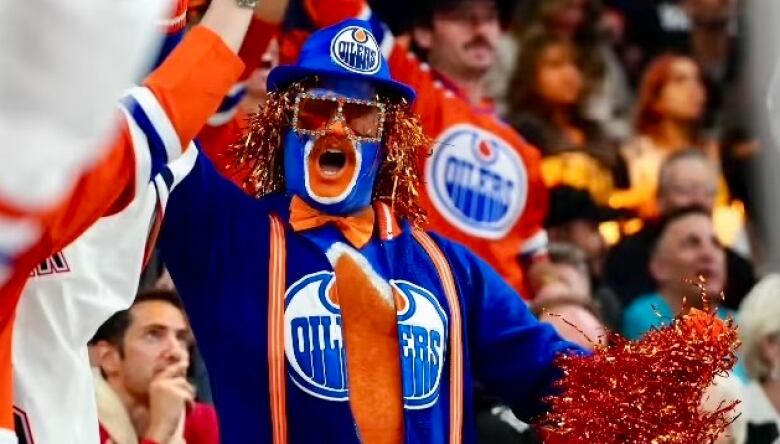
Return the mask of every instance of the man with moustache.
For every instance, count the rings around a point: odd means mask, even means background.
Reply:
[[[430,228],[449,238],[464,244],[495,268],[508,283],[525,297],[531,299],[524,278],[533,262],[546,258],[547,236],[542,224],[547,210],[547,192],[541,177],[539,153],[516,132],[498,118],[493,104],[486,95],[487,72],[496,60],[496,45],[500,36],[499,5],[496,0],[437,0],[417,2],[411,47],[397,42],[381,21],[371,11],[364,0],[347,0],[334,3],[324,0],[312,0],[293,4],[281,45],[282,59],[292,59],[302,41],[310,31],[349,17],[369,17],[394,78],[411,86],[419,92],[413,110],[421,116],[424,130],[435,142],[431,155],[423,160],[425,185],[422,189],[422,202],[430,217]]]

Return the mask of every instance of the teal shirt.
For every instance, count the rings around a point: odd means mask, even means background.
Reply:
[[[623,312],[622,327],[622,333],[627,339],[636,340],[640,338],[654,327],[660,327],[670,324],[675,315],[670,306],[660,294],[655,293],[640,297],[630,304]],[[732,371],[741,381],[745,382],[749,379],[741,359]],[[719,319],[725,320],[730,316],[735,317],[735,312],[719,306],[716,313]]]
[[[653,327],[661,327],[669,324],[676,314],[672,312],[671,307],[660,294],[656,293],[640,297],[633,302],[624,310],[622,322],[622,333],[627,339],[636,340],[640,338]],[[734,312],[719,306],[717,312],[717,316],[721,319],[725,320],[730,316],[734,316]]]

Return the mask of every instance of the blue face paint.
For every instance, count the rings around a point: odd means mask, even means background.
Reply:
[[[339,145],[348,144],[354,149],[354,169],[349,178],[343,177],[345,185],[342,192],[334,196],[325,196],[318,194],[318,178],[311,175],[317,175],[317,169],[311,166],[317,162],[312,153],[319,137],[299,134],[290,129],[285,136],[284,145],[284,169],[287,194],[296,194],[311,206],[329,214],[340,215],[352,214],[365,208],[371,204],[374,186],[381,163],[382,143],[354,142],[342,137],[335,138]],[[372,100],[376,92],[370,83],[362,81],[324,78],[318,87],[309,91],[310,93],[365,100]],[[322,136],[321,145],[334,137],[331,133]]]

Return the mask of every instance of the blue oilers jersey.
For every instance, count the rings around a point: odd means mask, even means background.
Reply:
[[[328,298],[328,289],[335,278],[329,255],[337,248],[351,249],[338,231],[328,226],[297,233],[288,226],[290,196],[272,195],[259,199],[251,198],[217,173],[207,159],[191,150],[162,174],[171,193],[162,197],[167,206],[160,241],[161,252],[183,300],[208,369],[224,444],[272,442],[271,399],[277,388],[269,384],[269,290],[269,260],[271,253],[271,213],[278,216],[284,231],[284,381],[286,404],[283,414],[289,443],[360,443],[349,403],[349,389],[339,308]],[[472,381],[476,380],[509,403],[520,417],[528,420],[543,411],[541,400],[561,373],[551,364],[557,353],[577,349],[560,338],[549,325],[538,323],[519,296],[486,264],[464,248],[439,236],[431,236],[447,260],[454,277],[461,328],[462,378],[454,388],[450,363],[453,311],[434,263],[406,223],[392,236],[383,236],[379,222],[374,237],[357,252],[368,267],[397,292],[403,301],[398,321],[406,443],[448,443],[450,431],[450,399],[454,389],[463,394],[463,442],[473,442]]]

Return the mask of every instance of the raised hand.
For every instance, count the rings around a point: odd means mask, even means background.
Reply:
[[[172,439],[185,413],[185,407],[194,403],[195,389],[186,379],[187,361],[182,361],[166,368],[155,377],[150,385],[149,392],[149,425],[145,434],[145,438],[160,444],[166,444]]]

